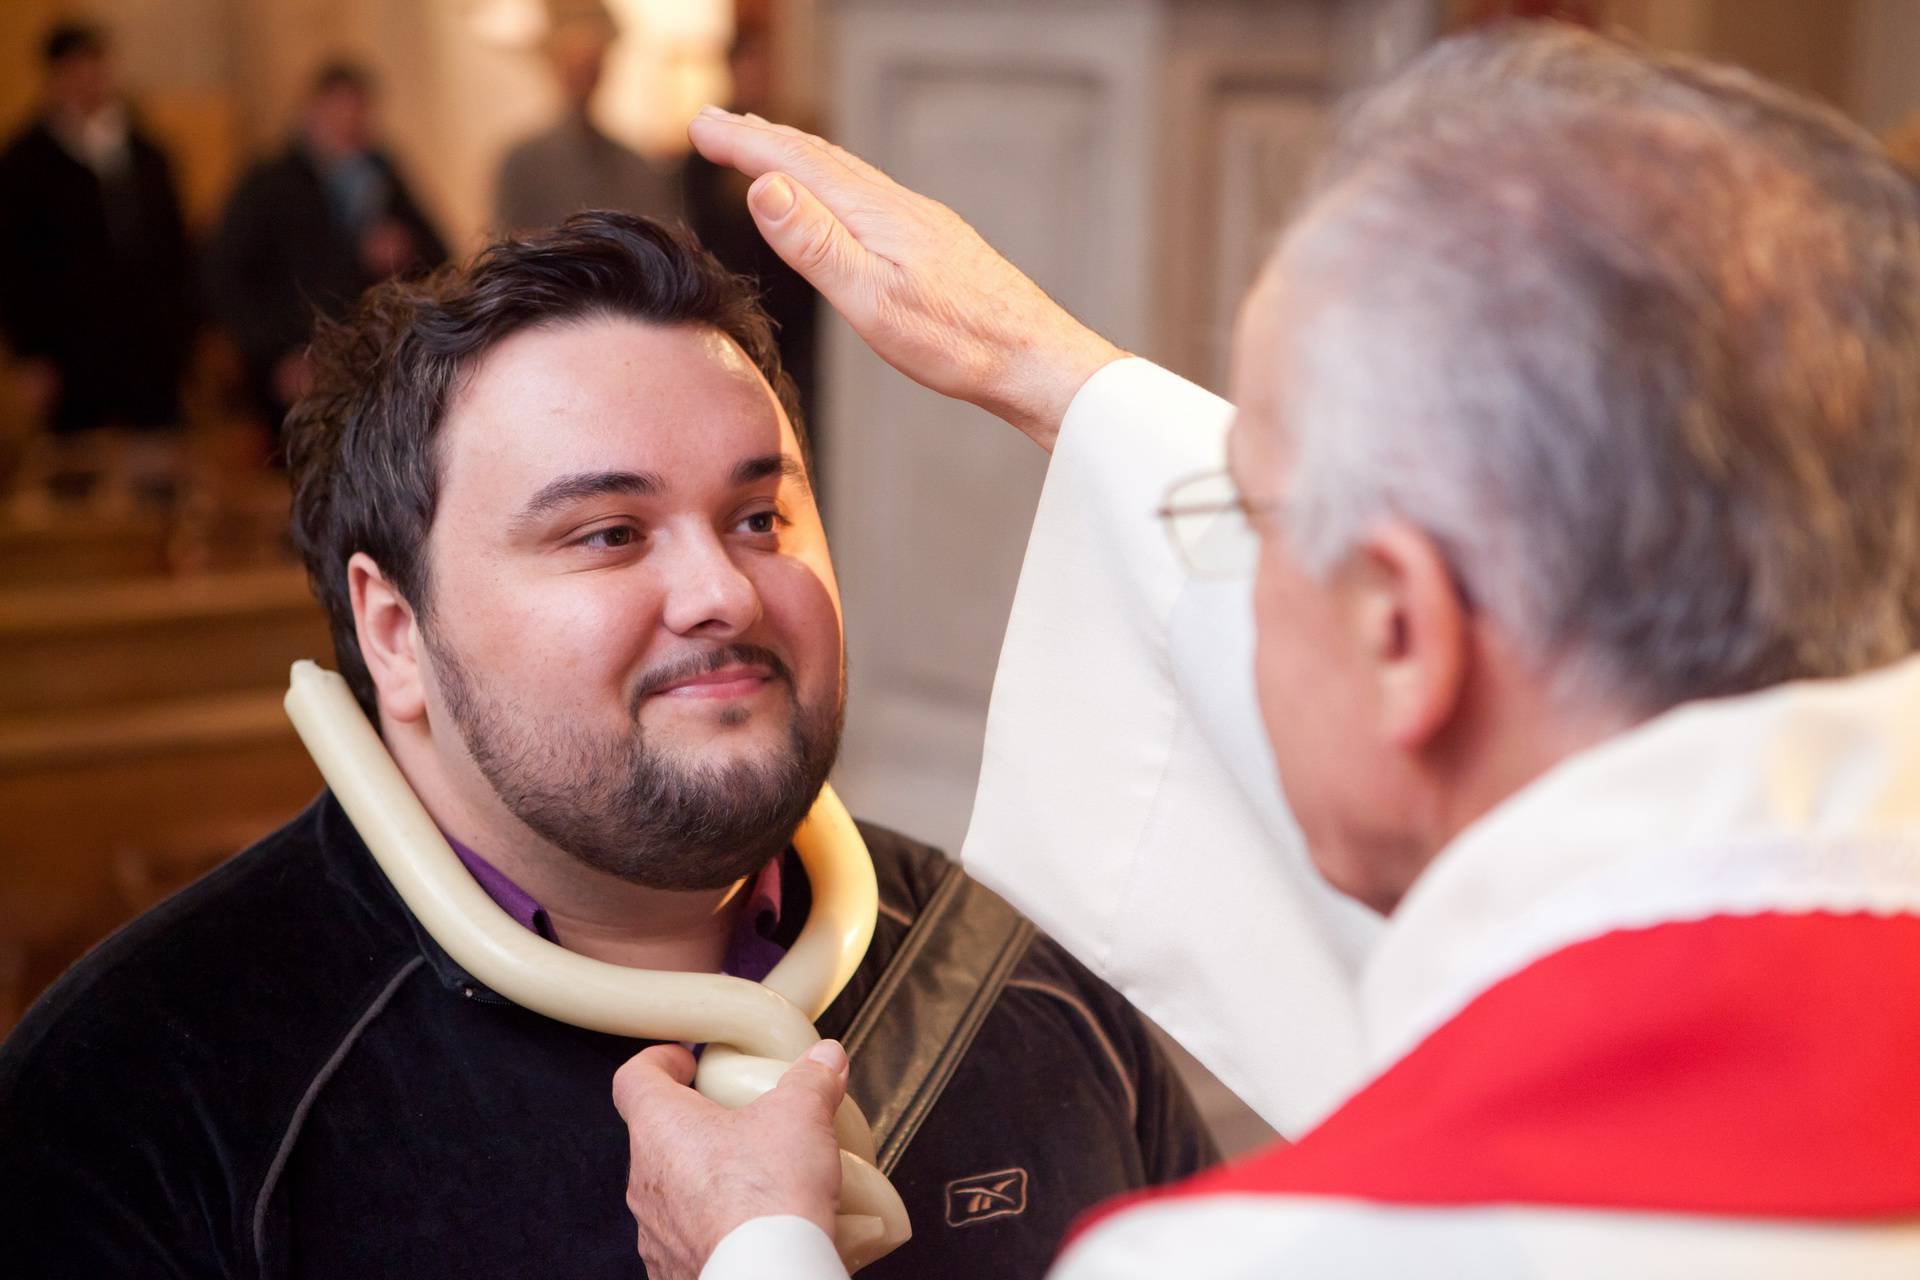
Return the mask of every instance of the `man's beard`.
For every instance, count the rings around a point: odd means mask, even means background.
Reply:
[[[492,698],[455,655],[428,639],[452,718],[480,772],[509,810],[537,834],[591,868],[649,888],[683,891],[720,889],[754,872],[784,849],[827,779],[837,753],[843,718],[842,702],[811,711],[801,706],[791,674],[775,653],[757,646],[730,645],[665,665],[648,674],[630,704],[632,730],[618,737],[595,737],[565,718],[541,719]],[[774,759],[709,766],[681,762],[646,742],[639,723],[640,706],[657,689],[736,663],[763,665],[787,686],[789,739]],[[721,711],[721,724],[738,724],[744,713]]]

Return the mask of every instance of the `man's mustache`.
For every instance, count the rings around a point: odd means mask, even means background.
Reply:
[[[731,644],[663,662],[644,675],[632,699],[630,710],[637,716],[641,704],[649,697],[669,687],[732,665],[755,665],[765,667],[773,677],[792,683],[790,671],[782,659],[770,649],[749,644]]]

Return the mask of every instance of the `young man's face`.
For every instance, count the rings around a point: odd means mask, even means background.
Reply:
[[[439,753],[464,753],[514,814],[548,840],[592,866],[656,888],[713,888],[735,881],[782,847],[824,781],[836,751],[843,694],[841,606],[822,528],[793,429],[765,380],[736,344],[713,329],[598,318],[513,335],[488,354],[451,405],[440,436],[441,494],[429,541],[429,604],[420,626],[428,661],[428,714]]]

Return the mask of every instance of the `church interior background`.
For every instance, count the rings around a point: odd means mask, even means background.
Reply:
[[[1232,310],[1311,160],[1320,128],[1337,98],[1456,25],[1518,10],[1625,27],[1650,42],[1732,60],[1818,94],[1920,158],[1920,5],[1904,0],[1621,0],[1563,4],[1464,0],[738,0],[604,0],[617,31],[591,111],[600,130],[669,172],[685,158],[685,122],[705,102],[731,99],[729,49],[749,34],[764,57],[763,112],[825,132],[910,185],[951,203],[1056,296],[1124,346],[1219,389]],[[193,330],[174,422],[55,431],[26,361],[0,350],[0,1034],[61,969],[107,931],[286,819],[319,785],[278,704],[291,659],[329,655],[326,628],[286,544],[286,487],[232,337],[210,322]],[[0,5],[0,133],[26,128],[42,104],[45,35],[56,21],[81,17],[109,33],[114,73],[139,127],[171,158],[189,253],[201,252],[247,166],[285,144],[320,64],[350,57],[376,77],[380,137],[454,258],[474,251],[491,229],[501,153],[554,117],[561,99],[539,51],[568,0],[9,0]],[[903,382],[825,315],[811,381],[821,477],[847,607],[853,679],[847,742],[835,783],[854,809],[956,850],[966,828],[991,676],[1045,459],[1013,433]],[[1254,1140],[1225,1098],[1210,1103],[1232,1147]],[[14,309],[54,304],[15,294]]]

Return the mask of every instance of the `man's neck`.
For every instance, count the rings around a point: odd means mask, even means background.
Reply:
[[[1564,671],[1534,660],[1507,639],[1494,622],[1484,619],[1475,622],[1472,660],[1446,720],[1437,733],[1403,753],[1373,762],[1383,783],[1368,820],[1339,830],[1321,848],[1332,850],[1327,872],[1338,888],[1384,916],[1392,916],[1416,882],[1469,829],[1566,760],[1591,749],[1646,719],[1648,712],[1603,697],[1567,691]]]
[[[681,972],[720,972],[731,940],[746,907],[745,882],[715,890],[677,891],[648,888],[588,866],[538,835],[511,813],[477,773],[466,787],[455,787],[429,745],[411,742],[404,731],[388,739],[398,766],[439,828],[468,846],[541,905],[560,945],[580,954],[629,967]]]
[[[635,968],[670,971],[720,972],[747,902],[743,883],[719,890],[689,893],[646,889],[602,874],[597,878],[610,884],[599,896],[581,899],[571,910],[567,904],[557,905],[535,889],[528,888],[542,904],[558,941],[568,949],[590,957]]]
[[[1473,676],[1464,711],[1429,759],[1429,822],[1404,882],[1390,900],[1374,904],[1389,914],[1420,873],[1473,825],[1565,761],[1601,744],[1645,719],[1644,711],[1596,700],[1576,700],[1557,691],[1551,672],[1541,673],[1510,655],[1504,662],[1486,664]]]

